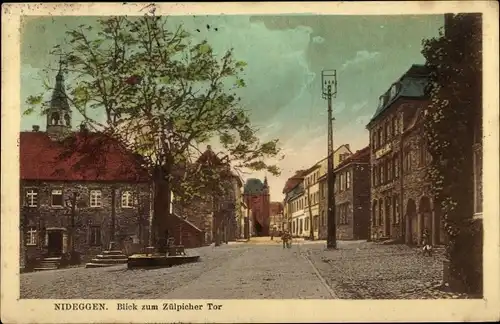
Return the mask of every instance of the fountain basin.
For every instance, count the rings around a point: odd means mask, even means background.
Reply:
[[[160,268],[169,267],[182,264],[189,263],[198,262],[200,257],[199,255],[189,255],[167,256],[159,254],[136,254],[128,257],[127,264],[128,269],[145,269]]]

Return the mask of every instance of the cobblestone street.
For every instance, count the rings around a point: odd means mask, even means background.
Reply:
[[[58,298],[169,299],[243,299],[275,298],[280,299],[324,299],[335,298],[358,299],[373,299],[458,298],[430,288],[438,283],[441,277],[442,257],[437,254],[431,257],[423,257],[414,249],[398,245],[381,245],[363,242],[339,242],[339,251],[326,251],[324,242],[296,242],[291,249],[282,249],[280,242],[259,240],[257,244],[235,243],[218,247],[205,247],[189,251],[201,255],[201,262],[169,268],[150,270],[127,270],[125,265],[96,269],[76,268],[21,274],[21,298]]]

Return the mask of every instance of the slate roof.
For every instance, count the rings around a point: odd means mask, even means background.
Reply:
[[[335,171],[348,165],[352,163],[359,162],[364,162],[368,163],[370,160],[370,148],[371,147],[367,146],[366,147],[362,149],[357,151],[353,154],[351,155],[343,161],[336,167]]]
[[[148,181],[149,177],[145,169],[140,167],[140,157],[128,151],[117,141],[100,133],[84,132],[76,132],[71,134],[65,139],[60,141],[52,140],[46,132],[20,132],[20,179],[25,180],[79,181]]]
[[[244,194],[261,194],[264,188],[264,183],[259,179],[255,178],[251,178],[247,180],[244,186]]]
[[[430,70],[424,65],[418,65],[414,64],[396,81],[389,88],[380,98],[384,98],[384,105],[379,105],[368,125],[368,126],[374,121],[396,101],[401,98],[422,98],[426,97],[426,89],[428,85]],[[393,98],[390,97],[391,91],[393,85],[397,86],[397,92]]]

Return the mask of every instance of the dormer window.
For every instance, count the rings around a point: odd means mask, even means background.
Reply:
[[[393,84],[390,91],[390,98],[393,99],[396,95],[398,91],[398,86],[397,84]]]
[[[384,105],[384,96],[381,96],[379,99],[379,108],[383,107]]]

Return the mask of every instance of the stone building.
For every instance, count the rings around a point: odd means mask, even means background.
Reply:
[[[62,261],[71,251],[71,255],[81,255],[82,259],[87,259],[107,248],[112,241],[120,243],[130,241],[141,246],[147,246],[149,238],[149,200],[150,188],[148,175],[140,166],[139,158],[125,149],[120,143],[102,134],[91,132],[83,125],[78,132],[72,131],[71,112],[65,94],[63,74],[60,70],[56,78],[56,84],[47,114],[46,132],[41,131],[39,126],[33,126],[33,131],[20,133],[20,192],[21,256],[26,266],[33,266],[42,259],[49,256],[60,257]]]
[[[244,187],[243,198],[246,205],[251,210],[253,226],[249,231],[255,233],[255,236],[267,236],[271,233],[269,232],[270,210],[270,198],[268,182],[266,177],[263,182],[259,179],[252,178],[247,180]]]
[[[243,199],[241,194],[242,182],[239,176],[233,173],[230,169],[229,165],[222,162],[212,150],[209,145],[206,150],[200,156],[195,163],[185,166],[182,174],[187,174],[193,177],[198,177],[199,172],[203,172],[202,169],[216,169],[219,173],[218,180],[213,183],[218,188],[215,195],[211,190],[210,184],[202,183],[195,196],[187,201],[182,201],[179,195],[174,201],[174,209],[176,213],[203,233],[203,245],[209,244],[215,241],[216,233],[219,229],[221,241],[232,241],[239,237],[241,229],[239,223]],[[185,223],[185,229],[193,232],[192,228]],[[223,187],[224,194],[220,193]],[[196,182],[197,179],[190,180]]]
[[[423,135],[422,115],[429,99],[427,92],[429,71],[424,65],[412,65],[379,99],[379,105],[373,117],[367,126],[370,133],[371,163],[371,229],[370,238],[374,240],[390,239],[411,244],[421,244],[423,230],[428,229],[432,234],[433,244],[438,244],[442,242],[439,213],[432,200],[430,190],[430,184],[427,180],[426,174],[430,156],[427,151]]]
[[[336,226],[337,240],[353,240],[366,239],[369,237],[370,217],[370,148],[367,147],[354,153],[338,164],[334,172],[336,177],[335,190]]]

